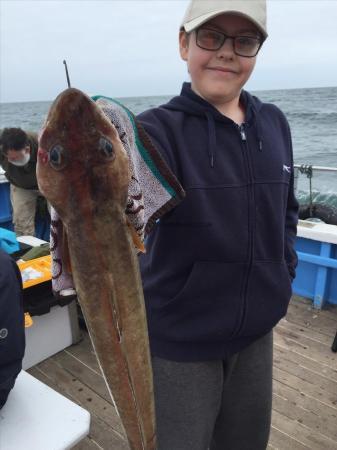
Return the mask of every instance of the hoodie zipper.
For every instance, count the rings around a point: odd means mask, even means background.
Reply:
[[[246,136],[244,128],[244,124],[241,124],[239,127],[239,129],[241,136],[242,141],[246,142]]]
[[[249,247],[248,252],[249,252],[248,265],[247,271],[244,283],[243,292],[243,304],[241,312],[241,317],[234,335],[238,335],[241,331],[245,321],[247,304],[247,295],[249,283],[250,276],[252,268],[253,255],[254,247],[254,205],[255,204],[254,197],[252,169],[250,160],[249,155],[249,148],[244,123],[238,126],[240,134],[242,145],[243,153],[248,173],[249,184],[248,197],[248,243]]]

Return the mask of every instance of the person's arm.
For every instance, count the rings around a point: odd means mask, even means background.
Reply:
[[[298,262],[297,254],[294,248],[296,237],[297,232],[298,214],[299,205],[295,195],[294,186],[294,179],[293,156],[291,134],[288,126],[289,143],[291,151],[291,166],[292,168],[290,181],[289,185],[287,207],[286,211],[285,230],[285,258],[291,280],[295,278],[296,274],[295,270]]]
[[[2,146],[0,143],[0,166],[5,170],[4,166],[4,162],[6,158],[3,153]]]
[[[170,145],[166,131],[160,121],[156,116],[155,111],[147,111],[149,112],[142,113],[137,116],[137,119],[146,132],[155,148],[159,153],[164,160],[167,165],[174,174],[177,175],[177,169],[174,160],[167,150]]]
[[[1,251],[0,256],[0,409],[3,407],[7,400],[9,394],[14,385],[17,376],[21,370],[25,347],[24,319],[22,289],[22,284],[20,272],[16,264],[8,255]]]
[[[0,165],[3,169],[3,164],[5,157],[3,153],[2,136],[2,132],[0,132]]]

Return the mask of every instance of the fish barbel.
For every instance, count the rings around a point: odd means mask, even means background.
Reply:
[[[145,308],[136,252],[125,213],[130,176],[128,157],[116,129],[93,100],[77,89],[69,88],[60,94],[52,105],[39,139],[37,174],[39,189],[55,209],[62,221],[67,235],[70,260],[75,286],[93,346],[111,396],[124,427],[131,450],[155,450],[155,421],[152,374]]]

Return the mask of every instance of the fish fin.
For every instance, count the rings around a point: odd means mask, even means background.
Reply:
[[[63,234],[62,239],[62,262],[64,267],[66,271],[70,274],[72,273],[71,261],[70,256],[68,244],[68,239],[66,231],[63,225],[62,234]]]
[[[146,250],[144,244],[136,231],[134,227],[131,223],[127,217],[126,218],[126,223],[130,232],[132,239],[136,249],[141,252],[146,254]]]

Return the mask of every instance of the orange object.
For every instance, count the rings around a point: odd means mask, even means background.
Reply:
[[[17,263],[21,273],[26,269],[32,269],[36,271],[41,273],[40,277],[28,280],[23,282],[23,288],[25,289],[43,282],[51,280],[51,255],[41,257],[23,262],[19,262]]]
[[[29,313],[27,311],[25,314],[24,312],[24,316],[25,328],[28,328],[32,326],[33,325],[33,321]]]

